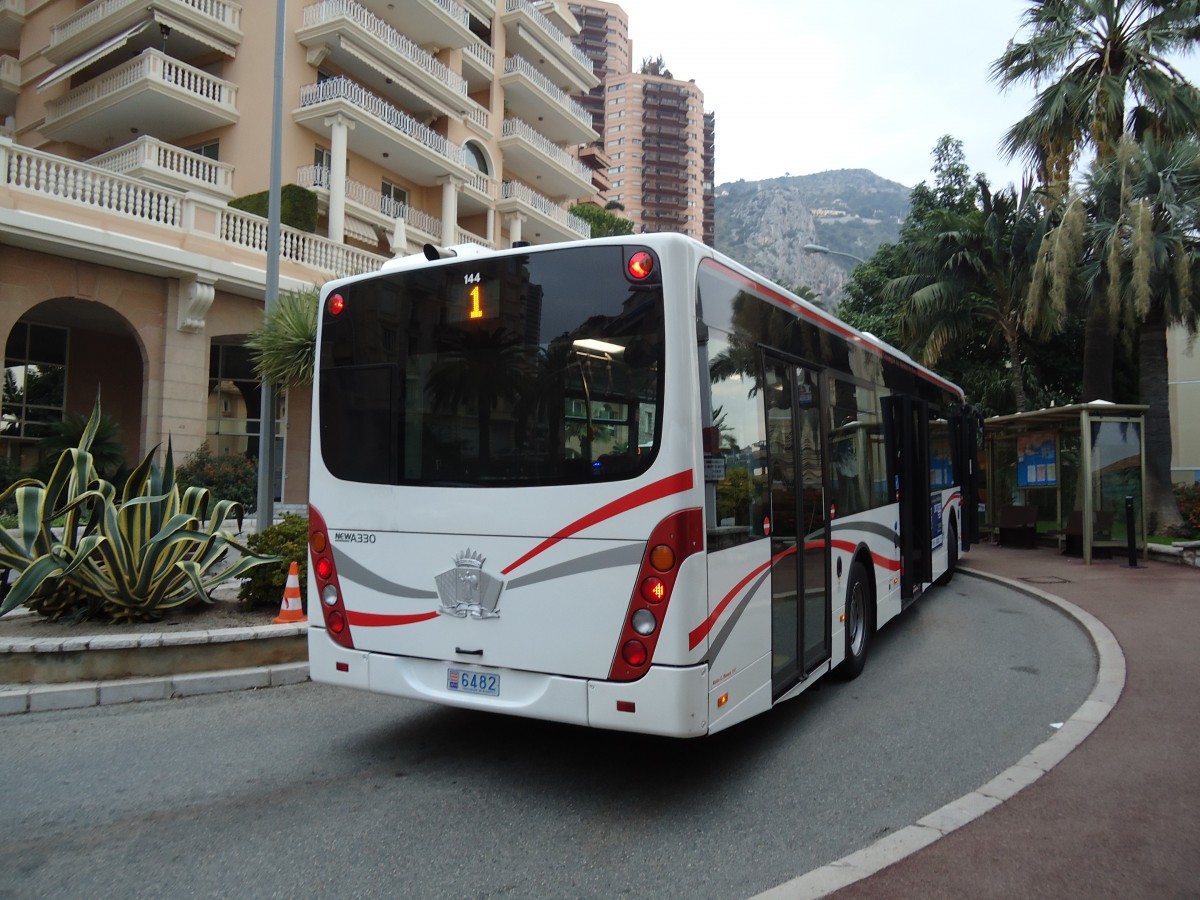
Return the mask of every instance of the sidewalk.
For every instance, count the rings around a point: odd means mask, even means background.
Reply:
[[[1150,560],[1130,570],[1126,559],[1096,560],[1089,567],[1052,549],[1020,550],[981,544],[963,557],[963,570],[999,579],[1017,588],[1056,595],[1096,617],[1114,636],[1125,656],[1126,682],[1112,711],[1074,751],[1010,799],[900,861],[831,895],[841,900],[865,898],[1023,898],[1200,897],[1200,571],[1189,566]],[[779,896],[807,896],[784,887]]]

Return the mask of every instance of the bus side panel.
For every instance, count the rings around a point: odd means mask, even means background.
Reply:
[[[761,539],[707,554],[709,587],[707,617],[696,634],[704,640],[711,669],[710,688],[719,695],[727,683],[765,657],[768,663],[763,681],[767,686],[769,707],[771,629],[770,598],[769,540]],[[736,705],[760,686],[751,679],[738,679],[736,691],[730,688],[729,704]]]
[[[724,729],[770,709],[772,704],[771,657],[768,652],[710,691],[710,733]]]
[[[856,553],[864,546],[869,551],[875,588],[877,625],[882,625],[900,612],[902,607],[897,532],[899,508],[893,504],[834,521],[832,531],[832,593],[833,649],[832,662],[835,667],[844,657],[844,625],[840,618],[844,614],[850,567]]]

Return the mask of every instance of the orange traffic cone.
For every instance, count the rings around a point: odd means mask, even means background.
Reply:
[[[279,615],[272,621],[276,624],[304,622],[308,620],[303,611],[299,582],[297,563],[293,561],[290,566]]]

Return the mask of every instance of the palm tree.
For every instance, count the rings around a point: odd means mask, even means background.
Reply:
[[[1041,331],[1040,323],[1028,316],[1027,301],[1038,249],[1053,220],[1043,210],[1029,182],[1018,192],[1014,187],[992,193],[984,176],[978,176],[979,208],[966,211],[940,209],[931,211],[925,232],[913,235],[911,250],[912,274],[892,279],[885,288],[885,298],[901,303],[900,331],[904,347],[933,367],[945,355],[967,349],[983,323],[990,339],[1000,339],[1006,350],[1010,383],[1019,412],[1029,409],[1024,385],[1022,344],[1030,326]]]
[[[249,335],[245,345],[250,348],[257,374],[273,384],[279,386],[301,386],[313,383],[315,371],[315,353],[319,289],[314,289],[281,293],[265,319],[262,329]]]
[[[1146,507],[1152,532],[1169,535],[1184,526],[1170,480],[1171,442],[1167,362],[1167,327],[1180,323],[1193,335],[1200,324],[1200,147],[1195,140],[1163,143],[1148,138],[1139,146],[1127,139],[1109,163],[1095,166],[1086,184],[1092,219],[1085,233],[1084,279],[1099,285],[1096,294],[1109,298],[1108,313],[1137,331],[1139,395],[1148,408],[1145,415]]]
[[[1030,113],[1013,125],[1001,144],[1010,157],[1021,155],[1031,164],[1041,184],[1060,197],[1066,194],[1071,168],[1082,149],[1092,149],[1101,164],[1112,158],[1122,133],[1168,139],[1187,136],[1200,130],[1200,93],[1166,60],[1169,54],[1186,54],[1200,44],[1200,3],[1190,0],[1031,0],[1023,17],[1028,39],[1010,42],[1005,52],[992,65],[992,78],[1003,87],[1026,81],[1040,89]],[[1112,398],[1112,336],[1106,304],[1092,301],[1089,309],[1083,384],[1084,399]]]

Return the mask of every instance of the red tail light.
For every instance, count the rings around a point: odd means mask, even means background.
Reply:
[[[333,554],[328,538],[328,531],[322,515],[310,504],[309,511],[309,546],[311,561],[310,570],[314,573],[319,604],[329,637],[337,643],[353,650],[353,640],[350,632]]]
[[[674,513],[660,522],[650,535],[631,597],[624,626],[618,642],[609,678],[614,681],[633,681],[645,674],[653,657],[661,624],[665,617],[681,563],[690,555],[703,550],[703,518],[701,509],[688,509]]]

